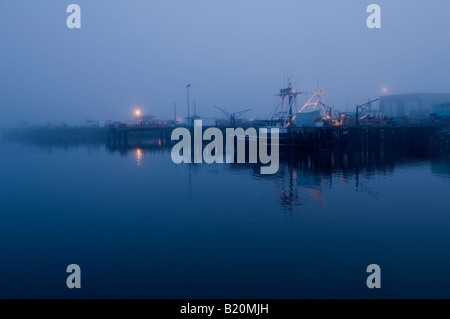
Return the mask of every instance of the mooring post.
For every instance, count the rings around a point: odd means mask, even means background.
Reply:
[[[117,132],[115,128],[113,128],[112,131],[113,147],[115,148],[117,145]]]

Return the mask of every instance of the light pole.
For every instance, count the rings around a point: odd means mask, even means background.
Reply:
[[[187,121],[187,126],[190,126],[190,114],[189,110],[190,112],[189,103],[189,89],[191,86],[189,83],[186,88],[187,88],[187,119],[188,123]]]
[[[196,103],[197,102],[193,101],[194,111],[194,120],[196,117]]]

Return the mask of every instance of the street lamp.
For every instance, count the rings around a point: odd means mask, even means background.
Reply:
[[[186,88],[187,88],[187,122],[188,120],[187,126],[190,126],[190,115],[189,108],[190,110],[189,105],[189,89],[191,86],[191,84],[188,84]]]
[[[137,121],[138,121],[138,125],[142,125],[142,119],[143,113],[141,109],[137,108],[134,110],[134,114]]]

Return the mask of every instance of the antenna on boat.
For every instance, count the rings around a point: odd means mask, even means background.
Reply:
[[[325,93],[324,92],[324,88],[318,88],[317,90],[298,112],[299,113],[301,113],[307,109],[310,111],[314,111],[317,109],[317,105],[322,102],[320,102],[322,97]],[[285,126],[286,127],[290,126],[293,121],[297,118],[297,115],[293,115],[289,120]]]
[[[322,97],[325,93],[323,88],[318,88],[317,90],[308,101],[308,102],[304,104],[302,108],[300,109],[298,113],[300,113],[304,111],[307,107],[312,107],[312,110],[315,110],[320,101]]]

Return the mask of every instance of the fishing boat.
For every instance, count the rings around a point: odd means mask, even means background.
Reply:
[[[312,127],[323,126],[322,106],[327,107],[326,105],[321,102],[321,99],[325,93],[323,88],[318,88],[316,91],[297,113],[297,114],[293,116],[289,122],[286,127],[292,126],[299,127]]]
[[[279,100],[276,106],[272,116],[270,120],[257,120],[253,121],[252,126],[256,128],[267,128],[269,131],[275,128],[278,128],[280,136],[287,134],[287,128],[293,117],[294,109],[296,104],[297,96],[304,92],[299,92],[292,88],[292,84],[289,83],[288,87],[280,90],[279,94],[276,95],[279,96]]]

